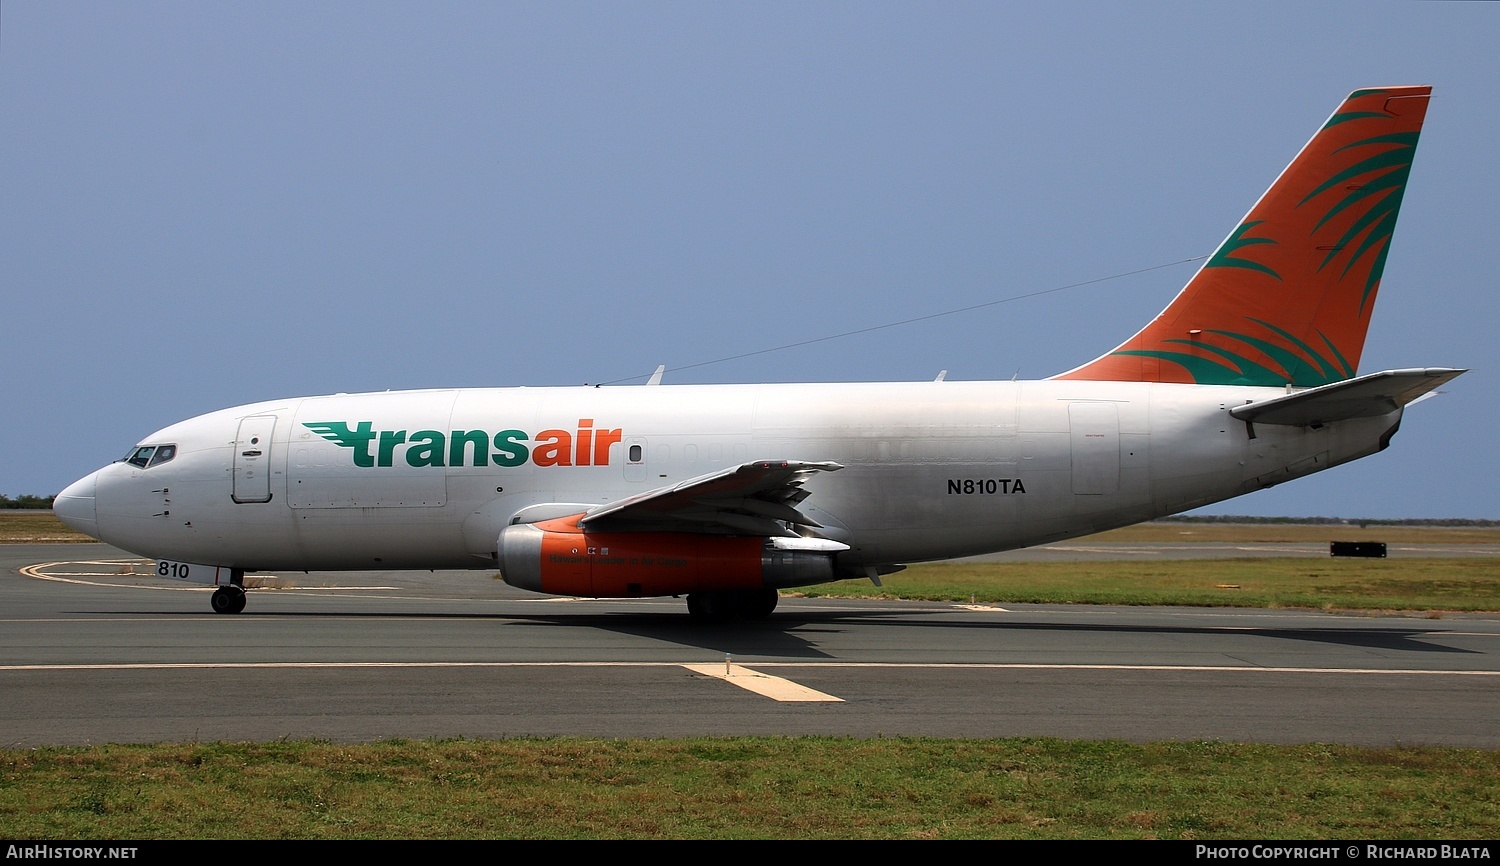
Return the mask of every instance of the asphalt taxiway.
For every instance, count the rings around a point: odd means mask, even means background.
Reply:
[[[692,622],[681,599],[609,600],[554,599],[511,589],[485,571],[280,575],[273,589],[253,590],[244,614],[211,614],[206,589],[159,580],[136,558],[101,544],[0,546],[0,742],[15,748],[52,744],[301,738],[360,741],[399,737],[790,735],[993,737],[1009,736],[1500,747],[1500,615],[1360,616],[1304,611],[1029,605],[1003,606],[785,598],[769,620],[713,626]]]

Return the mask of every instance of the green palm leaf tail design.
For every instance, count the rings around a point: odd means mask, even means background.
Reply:
[[[1370,137],[1340,148],[1337,152],[1352,151],[1362,158],[1332,176],[1306,196],[1299,205],[1306,204],[1327,191],[1340,191],[1313,228],[1315,235],[1339,215],[1354,216],[1337,238],[1318,267],[1319,271],[1342,258],[1341,279],[1361,263],[1367,267],[1361,291],[1358,313],[1364,317],[1371,296],[1375,294],[1382,276],[1407,182],[1409,178],[1419,133],[1405,132]],[[1357,213],[1361,205],[1366,209],[1362,214]]]

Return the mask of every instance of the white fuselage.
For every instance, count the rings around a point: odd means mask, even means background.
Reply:
[[[1230,416],[1230,408],[1283,394],[1274,388],[1045,380],[1033,381],[463,389],[355,394],[290,399],[226,409],[167,427],[141,443],[176,446],[173,460],[146,468],[120,461],[74,484],[59,499],[92,497],[98,538],[144,556],[249,569],[494,568],[497,536],[523,508],[552,502],[596,506],[753,460],[832,461],[845,468],[810,479],[803,511],[823,526],[819,534],[850,546],[837,557],[844,568],[950,558],[1028,546],[1179,512],[1352,460],[1382,449],[1399,423],[1402,410],[1315,427],[1259,426],[1253,430]]]

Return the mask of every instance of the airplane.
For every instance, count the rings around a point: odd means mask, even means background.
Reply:
[[[1381,452],[1397,431],[1405,408],[1467,370],[1432,366],[1356,374],[1431,89],[1425,85],[1359,89],[1349,95],[1163,311],[1119,346],[1072,370],[1041,380],[791,384],[661,384],[661,368],[646,385],[425,390],[301,397],[242,405],[173,424],[142,439],[121,459],[76,481],[54,499],[62,522],[101,541],[155,560],[159,576],[213,584],[212,610],[228,614],[245,609],[245,574],[274,570],[483,569],[525,590],[577,598],[685,597],[690,615],[706,622],[769,617],[782,590],[847,579],[874,580],[908,565],[1033,546],[1177,514]]]

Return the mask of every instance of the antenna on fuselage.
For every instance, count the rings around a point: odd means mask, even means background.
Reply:
[[[653,386],[660,384],[666,367],[663,364],[658,366],[645,384]]]

